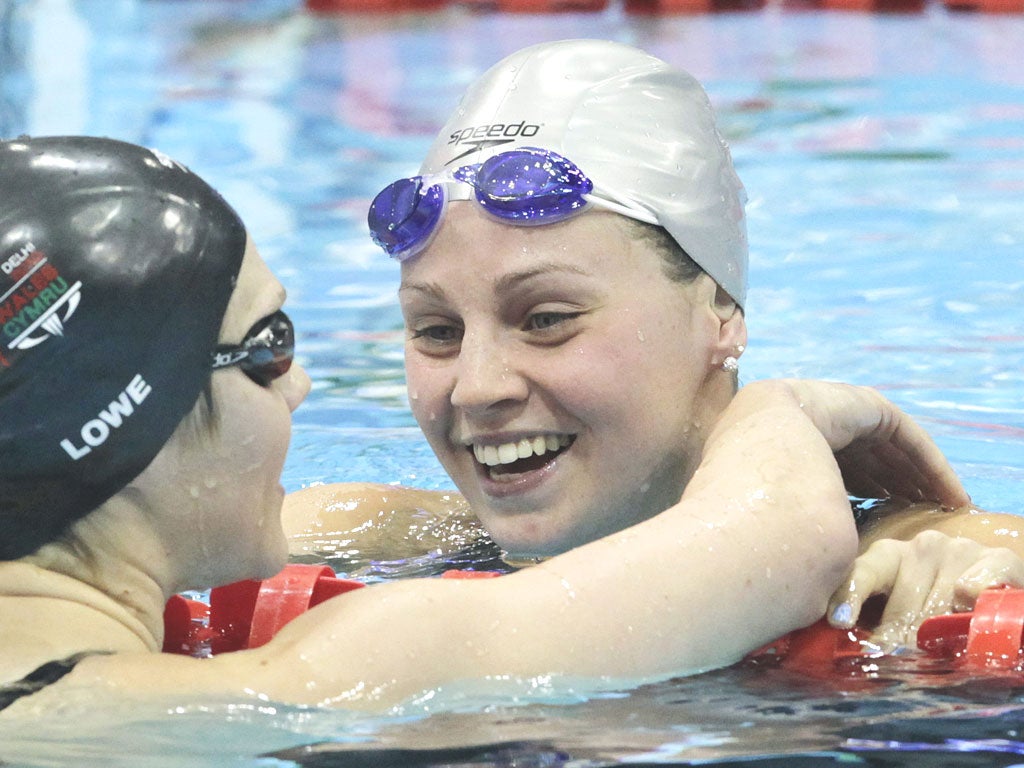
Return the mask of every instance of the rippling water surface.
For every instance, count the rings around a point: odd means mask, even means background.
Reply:
[[[313,16],[286,0],[28,0],[0,3],[0,135],[94,132],[155,146],[194,167],[238,206],[265,255],[288,287],[303,359],[316,389],[297,416],[295,447],[284,476],[289,489],[319,481],[365,479],[447,488],[447,481],[416,429],[404,396],[395,265],[380,255],[364,235],[363,216],[369,197],[388,180],[414,172],[418,157],[466,84],[497,58],[532,41],[594,35],[634,43],[690,70],[708,86],[750,196],[751,287],[748,311],[751,339],[741,373],[743,380],[789,375],[833,378],[878,386],[926,425],[950,455],[978,505],[1024,514],[1024,66],[1024,16],[949,15],[939,5],[910,16],[798,11],[777,7],[741,14],[665,17],[629,15],[616,6],[595,14],[502,15],[456,6],[429,14]],[[595,697],[575,697],[544,681],[526,681],[484,703],[467,692],[456,710],[440,715],[429,699],[382,719],[233,702],[96,712],[87,701],[68,701],[66,715],[29,728],[0,725],[0,759],[14,765],[425,765],[590,766],[621,762],[734,764],[742,758],[763,766],[1023,764],[1024,689],[1021,677],[972,679],[955,670],[899,657],[817,678],[779,670],[742,668]]]

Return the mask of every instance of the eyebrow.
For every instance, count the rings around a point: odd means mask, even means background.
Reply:
[[[495,289],[498,293],[509,291],[525,283],[538,278],[546,278],[558,273],[563,273],[591,278],[592,273],[582,267],[576,265],[554,262],[544,262],[519,271],[504,274],[495,282]],[[446,297],[447,293],[441,285],[433,281],[421,282],[408,282],[403,280],[399,288],[400,293],[404,291],[414,291],[430,295],[442,299]]]

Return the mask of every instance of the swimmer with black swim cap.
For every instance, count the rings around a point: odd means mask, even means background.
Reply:
[[[152,461],[207,386],[211,373],[211,358],[246,249],[246,231],[236,212],[213,189],[192,172],[158,152],[108,139],[81,137],[20,138],[0,143],[0,189],[6,190],[0,210],[0,472],[0,560],[17,560],[58,537],[73,523],[117,493]]]
[[[208,183],[159,152],[113,140],[87,137],[46,137],[0,142],[0,473],[0,711],[12,709],[105,654],[160,651],[167,598],[176,592],[276,574],[286,562],[286,544],[279,518],[284,491],[280,479],[290,437],[292,412],[310,390],[302,365],[293,365],[294,328],[282,308],[286,291],[261,258],[238,215]]]

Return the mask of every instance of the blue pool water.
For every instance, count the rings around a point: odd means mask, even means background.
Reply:
[[[238,206],[266,258],[288,287],[303,361],[314,379],[314,392],[300,412],[284,483],[292,490],[313,482],[356,479],[447,488],[447,481],[415,427],[404,397],[395,267],[368,242],[362,221],[368,198],[387,181],[408,173],[467,82],[499,57],[530,42],[576,36],[605,37],[639,45],[695,73],[711,93],[749,193],[752,281],[748,311],[751,338],[740,377],[808,376],[841,379],[880,387],[934,433],[980,506],[1024,515],[1024,63],[1024,16],[950,15],[939,4],[909,15],[797,11],[774,5],[755,12],[706,16],[633,16],[615,4],[595,14],[503,15],[457,6],[426,14],[312,16],[296,0],[0,0],[0,135],[92,132],[155,146],[195,168]],[[66,716],[24,727],[0,726],[0,761],[14,765],[417,765],[594,766],[620,762],[782,765],[1024,765],[1024,679],[977,680],[898,657],[827,680],[745,667],[589,699],[550,695],[542,687],[463,702],[458,710],[434,715],[426,703],[380,718],[227,702],[93,712],[86,701],[68,701]]]

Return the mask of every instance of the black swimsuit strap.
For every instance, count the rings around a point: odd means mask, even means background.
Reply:
[[[31,695],[56,682],[71,672],[80,661],[89,656],[105,653],[98,651],[88,651],[75,654],[64,659],[52,661],[42,665],[20,680],[0,686],[0,710],[5,709],[19,699]]]

